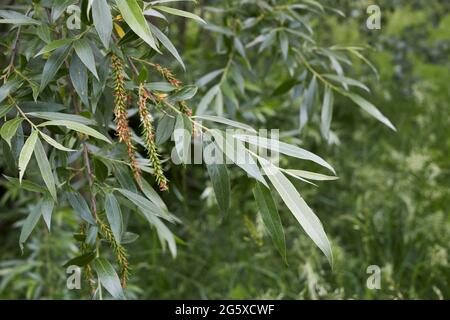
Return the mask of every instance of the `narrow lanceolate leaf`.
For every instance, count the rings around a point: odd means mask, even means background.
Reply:
[[[57,201],[57,195],[54,177],[51,168],[50,164],[47,157],[41,141],[37,138],[34,149],[35,156],[44,182],[48,189],[54,200]]]
[[[162,144],[168,140],[172,134],[174,130],[175,120],[172,116],[164,115],[159,122],[157,127],[155,141],[157,145],[161,145]]]
[[[362,97],[356,94],[350,93],[346,93],[345,95],[347,96],[364,110],[381,122],[394,131],[396,131],[396,129],[389,119],[384,116],[373,104],[366,100]]]
[[[80,215],[82,219],[93,225],[97,224],[96,223],[91,212],[87,203],[80,193],[73,191],[71,192],[67,192],[66,195],[69,202],[73,209]]]
[[[87,118],[83,116],[74,114],[57,112],[49,112],[43,111],[41,112],[28,112],[27,115],[38,118],[48,120],[67,120],[82,123],[80,124],[91,125],[95,125],[96,123],[94,120]]]
[[[19,156],[18,166],[19,172],[19,181],[21,182],[27,166],[31,158],[38,136],[38,131],[34,130],[28,138],[24,144]]]
[[[269,232],[276,247],[285,261],[287,261],[286,250],[285,236],[283,228],[279,214],[271,193],[269,189],[262,185],[257,183],[253,189],[253,193],[256,201],[263,221],[266,227]]]
[[[125,189],[117,188],[116,191],[118,191],[141,210],[145,216],[157,216],[161,217],[165,219],[172,220],[167,214],[168,213],[163,210],[157,205],[146,198],[138,194]]]
[[[60,39],[53,41],[45,46],[34,56],[36,57],[43,54],[51,52],[61,47],[72,43],[73,41],[73,39]]]
[[[114,189],[121,193],[138,207],[140,212],[149,223],[152,226],[156,228],[161,243],[164,249],[167,242],[170,252],[175,259],[177,252],[175,239],[173,234],[167,227],[158,217],[158,213],[161,213],[161,207],[154,204],[145,198],[139,195],[124,189]],[[164,219],[171,221],[177,221],[174,219],[165,212],[162,209],[163,213],[162,214]]]
[[[0,16],[4,19],[0,19],[0,24],[4,24],[25,25],[39,25],[42,23],[25,15],[15,11],[5,10],[0,10]]]
[[[216,145],[226,157],[232,162],[243,169],[248,175],[254,178],[263,184],[267,186],[267,184],[263,177],[255,160],[245,147],[243,143],[235,139],[234,139],[232,135],[228,135],[224,137],[223,133],[218,130],[213,129],[209,131],[214,138],[214,140]]]
[[[22,251],[23,251],[23,245],[29,237],[32,232],[37,224],[40,218],[42,213],[41,208],[41,203],[40,201],[37,205],[33,206],[22,227],[20,236],[19,241],[19,245]]]
[[[107,193],[105,196],[105,203],[104,205],[107,217],[109,223],[114,236],[117,242],[120,243],[122,237],[123,227],[123,222],[122,215],[118,201],[112,193]]]
[[[153,8],[158,10],[166,12],[173,15],[181,16],[187,18],[189,18],[201,23],[206,24],[206,20],[205,22],[203,19],[196,15],[189,12],[173,8],[164,6],[154,6]]]
[[[81,267],[85,266],[95,259],[97,254],[96,251],[92,251],[76,257],[66,262],[63,266],[63,267],[67,267],[66,268],[72,265],[75,265]]]
[[[62,47],[55,50],[45,64],[43,69],[39,92],[41,92],[45,89],[49,82],[53,80],[57,72],[67,57],[70,51],[70,45],[66,45]]]
[[[350,78],[338,75],[328,74],[324,74],[323,76],[334,81],[338,83],[344,84],[348,86],[353,86],[358,87],[368,92],[370,92],[370,89],[363,83],[357,80]]]
[[[226,165],[223,160],[223,157],[219,157],[217,152],[211,155],[211,159],[205,160],[208,173],[211,179],[214,191],[218,205],[224,215],[227,214],[230,207],[230,184],[228,172]],[[205,144],[205,148],[207,148],[207,144]]]
[[[166,205],[159,195],[146,180],[142,180],[142,190],[146,197],[157,206],[161,209],[162,212],[167,212],[165,213],[169,214],[169,211]]]
[[[216,86],[211,87],[201,100],[196,110],[196,115],[200,115],[204,114],[210,104],[214,98],[218,93],[220,90],[220,86],[218,85],[214,85]]]
[[[55,140],[53,138],[42,132],[40,132],[41,137],[48,143],[52,146],[60,150],[68,152],[73,152],[77,150],[67,148]]]
[[[173,101],[183,101],[192,99],[194,97],[198,90],[198,88],[197,86],[189,85],[191,86],[186,86],[182,88],[170,96],[170,100]]]
[[[310,180],[322,181],[335,180],[340,179],[336,176],[330,176],[317,173],[308,171],[292,169],[287,169],[286,172],[294,176],[299,177]]]
[[[146,217],[150,225],[154,227],[157,231],[159,239],[164,250],[165,248],[166,242],[168,246],[170,251],[173,258],[176,258],[177,253],[177,249],[174,235],[166,225],[159,219],[155,216],[151,215]]]
[[[20,183],[18,178],[10,177],[3,175],[4,178],[17,187],[29,191],[39,193],[46,193],[47,189],[38,184],[28,180],[24,179],[23,179]]]
[[[116,0],[116,3],[120,11],[123,18],[133,31],[152,48],[156,51],[160,52],[157,46],[154,38],[152,34],[145,18],[143,12],[141,8],[138,4],[136,0]]]
[[[260,161],[263,169],[269,179],[283,200],[286,205],[302,227],[307,234],[321,250],[325,255],[332,266],[332,251],[331,246],[321,223],[319,219],[309,207],[290,181],[287,179],[279,169],[268,161],[260,157]]]
[[[314,105],[317,88],[317,81],[315,76],[314,76],[311,81],[304,95],[301,106],[300,111],[300,130],[302,130],[308,121],[309,115],[310,114],[312,110]]]
[[[223,74],[224,70],[225,69],[220,69],[213,71],[203,76],[195,82],[198,87],[203,87],[220,75]]]
[[[110,263],[106,260],[102,258],[98,258],[93,261],[93,266],[98,276],[100,282],[103,287],[110,293],[113,298],[118,299],[125,299],[123,291],[120,280],[116,272]]]
[[[323,101],[321,113],[321,131],[323,136],[328,140],[329,138],[330,128],[333,112],[333,105],[334,103],[333,92],[329,86],[325,86],[324,92],[324,96]]]
[[[242,129],[256,133],[256,130],[250,126],[233,120],[228,119],[223,117],[206,115],[197,115],[192,118],[195,118],[203,120],[211,121],[228,125],[234,127]]]
[[[44,197],[41,208],[43,218],[46,224],[49,231],[51,230],[51,220],[52,214],[54,207],[54,203],[55,203],[52,197],[48,194],[47,193]]]
[[[89,107],[88,92],[88,76],[86,68],[78,57],[74,56],[72,59],[69,70],[71,81],[76,92],[85,106]]]
[[[17,87],[19,83],[16,81],[8,81],[0,87],[0,103],[8,97],[15,88],[17,88]],[[4,116],[4,114],[2,111],[1,115]]]
[[[286,61],[288,57],[289,49],[289,40],[285,32],[281,32],[279,35],[280,46],[283,58]]]
[[[95,130],[83,124],[72,121],[66,120],[51,120],[53,121],[48,121],[43,123],[39,125],[39,127],[52,126],[64,126],[71,130],[73,130],[104,141],[110,143],[112,142],[106,137],[102,134]]]
[[[11,140],[12,138],[15,134],[18,128],[22,122],[23,118],[18,117],[4,123],[0,130],[0,135],[7,143],[11,148]]]
[[[99,37],[106,49],[109,49],[109,45],[111,37],[113,26],[111,13],[110,8],[106,0],[95,0],[92,5],[92,13],[94,25]]]
[[[75,51],[77,55],[81,61],[89,70],[95,77],[98,81],[99,80],[95,64],[95,61],[92,49],[89,44],[85,39],[80,39],[73,43]]]
[[[174,134],[176,151],[182,163],[186,163],[188,159],[190,147],[192,131],[192,126],[191,122],[188,117],[184,114],[179,113],[176,119]]]
[[[274,152],[278,152],[283,154],[301,159],[308,160],[312,161],[330,170],[335,174],[335,171],[332,166],[320,157],[311,152],[297,146],[282,142],[277,140],[264,138],[265,137],[247,135],[239,134],[234,135],[235,138],[263,148],[272,150]]]
[[[183,61],[177,50],[168,37],[161,31],[156,27],[151,24],[149,24],[151,32],[156,36],[156,37],[163,45],[176,59],[180,64],[184,70],[186,69]]]

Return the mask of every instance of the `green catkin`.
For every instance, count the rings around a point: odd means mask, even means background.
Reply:
[[[130,269],[128,259],[128,255],[125,248],[121,244],[117,242],[111,229],[109,225],[105,223],[100,219],[96,219],[101,233],[105,239],[110,245],[113,250],[118,264],[120,269],[121,284],[124,289],[126,286],[127,280],[130,274]]]
[[[84,273],[86,280],[88,283],[90,290],[92,293],[96,291],[95,285],[94,274],[93,276],[92,265],[88,264],[84,266],[85,273],[84,271]],[[83,241],[80,246],[80,250],[82,254],[84,254],[88,252],[88,245]],[[86,236],[86,223],[82,223],[80,226],[80,234]]]
[[[140,84],[139,91],[139,98],[138,107],[142,128],[143,139],[147,150],[148,156],[153,168],[153,174],[158,185],[160,190],[164,191],[168,190],[168,181],[164,174],[154,137],[153,126],[152,121],[153,121],[152,117],[147,108],[148,94],[142,83]]]

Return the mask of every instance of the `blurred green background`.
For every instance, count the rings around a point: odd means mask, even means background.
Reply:
[[[162,250],[156,235],[141,221],[129,221],[129,229],[141,237],[127,248],[131,255],[132,275],[127,293],[130,298],[157,299],[450,299],[450,294],[450,103],[450,13],[448,1],[380,1],[382,16],[381,30],[368,30],[365,26],[366,8],[370,1],[337,1],[333,5],[346,13],[348,18],[331,17],[315,22],[319,38],[323,42],[358,45],[368,43],[373,47],[367,54],[379,71],[380,79],[376,80],[362,65],[357,65],[357,77],[370,85],[374,92],[370,98],[397,127],[398,133],[393,133],[377,122],[359,112],[345,100],[337,99],[332,127],[340,141],[330,146],[321,139],[319,129],[311,125],[300,136],[304,147],[322,156],[332,164],[340,180],[320,183],[317,188],[295,182],[304,198],[319,216],[332,243],[336,262],[332,271],[321,253],[306,236],[285,207],[279,205],[288,244],[288,266],[278,254],[257,215],[257,208],[251,192],[252,181],[244,179],[234,180],[232,187],[232,209],[226,218],[222,219],[213,199],[204,168],[197,166],[181,168],[171,177],[179,188],[164,197],[171,211],[184,222],[171,230],[180,238],[177,259]],[[44,227],[35,229],[23,257],[17,243],[24,214],[7,206],[10,201],[30,201],[9,187],[8,193],[3,188],[0,206],[0,299],[22,298],[87,298],[87,287],[80,291],[67,291],[65,269],[60,267],[78,251],[71,237],[77,226],[69,210],[54,212],[53,231],[49,234]],[[186,37],[174,43],[182,48],[189,72],[181,77],[188,83],[204,73],[206,60],[197,58],[201,50],[193,40],[197,38],[198,29],[189,22]],[[288,101],[272,101],[263,104],[255,113],[270,114],[270,127],[292,131],[298,110],[292,108]],[[381,290],[369,290],[366,285],[368,265],[378,265],[381,269]],[[302,167],[303,163],[294,159],[282,159],[288,168]]]

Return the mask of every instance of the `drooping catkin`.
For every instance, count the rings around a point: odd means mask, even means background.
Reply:
[[[128,255],[124,247],[116,240],[112,231],[109,225],[104,222],[100,219],[96,219],[101,233],[105,239],[110,245],[113,250],[118,264],[120,269],[120,273],[121,283],[122,287],[125,288],[130,273],[130,269],[128,259]]]
[[[116,130],[120,142],[124,142],[127,148],[127,153],[129,157],[132,170],[137,182],[140,183],[141,175],[141,171],[137,164],[134,146],[131,139],[132,136],[128,121],[128,115],[127,108],[129,97],[126,92],[124,84],[124,69],[122,60],[115,55],[112,55],[112,65],[114,76],[114,89],[115,101],[114,99],[115,107],[114,112],[115,116]]]
[[[84,266],[84,273],[87,283],[88,281],[89,288],[92,293],[95,291],[95,282],[92,267],[90,263],[89,263]],[[80,246],[81,253],[84,254],[88,253],[89,249],[89,246],[83,241]],[[83,222],[80,226],[80,233],[81,235],[86,236],[86,223]]]
[[[155,64],[155,68],[166,80],[167,81],[175,87],[175,88],[180,89],[182,82],[175,77],[171,70],[162,66],[158,64]],[[187,105],[186,101],[179,101],[178,104],[180,111],[187,115],[188,117],[192,116],[192,111]]]
[[[153,174],[158,185],[160,190],[163,191],[168,190],[168,181],[164,174],[154,137],[154,133],[152,121],[153,121],[152,117],[150,113],[147,108],[147,101],[149,97],[147,92],[143,84],[140,84],[139,91],[139,98],[138,107],[142,128],[143,139],[146,147],[149,159],[153,168]]]

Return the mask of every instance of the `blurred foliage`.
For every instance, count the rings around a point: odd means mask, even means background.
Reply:
[[[284,264],[263,225],[251,192],[253,182],[243,179],[232,185],[232,201],[229,215],[222,219],[214,199],[212,189],[204,169],[193,166],[172,171],[170,179],[175,182],[173,193],[162,195],[170,210],[184,222],[173,229],[178,238],[178,255],[175,260],[161,248],[157,235],[137,221],[128,220],[128,230],[140,234],[140,239],[128,246],[133,276],[126,291],[129,298],[182,299],[450,299],[450,187],[450,137],[448,133],[450,102],[450,10],[448,1],[381,1],[382,30],[369,30],[365,27],[366,7],[375,1],[328,1],[345,13],[347,17],[312,18],[317,40],[328,44],[355,45],[370,43],[373,48],[369,55],[379,73],[379,80],[374,80],[369,67],[355,59],[353,76],[369,84],[373,91],[371,99],[396,126],[396,134],[359,112],[353,112],[355,107],[346,100],[337,97],[331,127],[336,136],[331,144],[323,140],[318,126],[306,126],[302,132],[294,134],[306,149],[318,152],[332,163],[340,180],[321,184],[315,189],[296,182],[304,197],[323,221],[334,250],[335,262],[333,271],[321,253],[304,234],[286,207],[278,206],[287,238],[288,265]],[[17,244],[25,211],[12,211],[7,204],[11,201],[26,204],[31,200],[20,197],[17,189],[2,180],[2,205],[0,209],[0,298],[86,298],[87,287],[80,291],[67,291],[65,269],[60,267],[78,251],[71,238],[78,228],[78,222],[64,208],[54,212],[51,234],[44,227],[35,229],[23,257]],[[215,44],[216,37],[190,22],[179,22],[172,31],[179,39],[171,39],[180,50],[190,72],[186,73],[185,83],[191,83],[207,72],[226,65],[227,57],[204,49]],[[298,126],[298,106],[285,96],[273,97],[269,96],[260,101],[253,101],[242,115],[248,121],[289,132]],[[381,269],[381,290],[369,290],[366,286],[368,265],[378,265]],[[263,78],[265,88],[275,88],[281,83],[280,74],[288,75],[288,70]],[[282,159],[283,166],[294,168],[304,166],[303,162],[292,159]],[[201,12],[204,17],[215,13],[206,11],[204,4],[214,7],[217,1],[202,1]],[[183,4],[187,10],[191,4]]]

